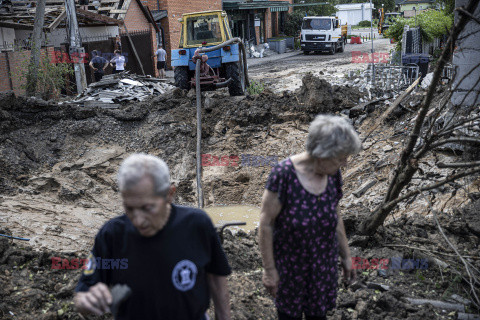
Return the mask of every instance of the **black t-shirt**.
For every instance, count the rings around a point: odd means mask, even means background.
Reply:
[[[172,205],[171,215],[165,227],[152,237],[142,237],[126,216],[117,217],[107,222],[96,236],[88,269],[84,270],[75,291],[88,291],[89,287],[99,282],[112,286],[116,284],[127,284],[132,290],[132,295],[121,307],[118,319],[175,319],[196,320],[201,319],[208,307],[210,298],[206,273],[224,276],[230,275],[231,271],[217,234],[209,217],[201,210],[187,207]]]
[[[106,62],[108,61],[106,59],[100,56],[95,56],[91,61],[95,69],[96,68],[98,69],[94,72],[102,73],[104,72],[103,68]]]

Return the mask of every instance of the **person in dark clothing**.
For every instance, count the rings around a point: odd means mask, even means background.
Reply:
[[[326,319],[326,313],[335,307],[337,292],[337,267],[339,253],[346,283],[351,283],[356,277],[356,271],[352,267],[351,255],[338,203],[342,197],[342,182],[340,168],[346,165],[349,156],[358,153],[361,149],[361,142],[353,127],[343,117],[319,115],[310,125],[305,152],[293,156],[280,162],[272,169],[263,195],[259,229],[259,243],[264,268],[263,281],[265,287],[275,298],[279,320],[301,320],[304,314],[307,320],[317,320]]]
[[[108,61],[104,58],[98,55],[98,53],[95,49],[92,53],[93,58],[92,59],[89,64],[91,68],[94,72],[95,82],[97,82],[101,80],[104,74],[104,72],[108,65]]]
[[[109,287],[118,284],[126,284],[132,289],[131,295],[120,307],[116,320],[133,319],[149,320],[164,319],[203,320],[208,319],[206,314],[211,294],[215,307],[215,314],[218,320],[230,320],[229,294],[227,284],[227,277],[231,270],[211,220],[203,210],[171,204],[176,190],[170,183],[168,167],[160,158],[144,154],[133,154],[121,164],[118,175],[118,183],[126,214],[109,220],[97,234],[89,261],[79,281],[74,299],[77,310],[84,314],[91,313],[98,315],[108,312],[112,302],[112,295]]]

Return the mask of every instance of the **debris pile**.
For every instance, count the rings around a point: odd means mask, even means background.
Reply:
[[[104,76],[102,80],[98,82],[92,83],[75,99],[67,103],[81,104],[85,106],[93,106],[116,107],[123,103],[135,101],[142,101],[153,95],[162,95],[172,90],[174,86],[167,84],[164,80],[148,76],[141,76],[132,74],[124,73],[115,74]]]

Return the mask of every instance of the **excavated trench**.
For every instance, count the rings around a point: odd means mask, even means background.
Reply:
[[[126,105],[118,109],[82,108],[20,98],[5,93],[0,99],[0,232],[30,238],[29,242],[12,241],[0,237],[0,319],[80,319],[73,309],[71,302],[74,287],[80,274],[79,270],[51,270],[51,257],[84,258],[92,246],[95,234],[105,221],[123,212],[114,177],[120,162],[132,152],[145,152],[157,155],[166,160],[177,188],[176,204],[196,205],[195,159],[196,129],[194,94],[177,89],[170,93],[141,103]],[[319,113],[340,113],[353,108],[364,95],[356,89],[336,86],[311,75],[306,75],[301,88],[293,93],[275,94],[267,90],[260,95],[230,98],[222,91],[207,94],[203,100],[202,154],[209,155],[208,165],[203,168],[203,184],[206,207],[217,207],[215,222],[248,219],[250,226],[233,234],[227,230],[224,246],[234,271],[230,279],[231,302],[234,319],[275,319],[273,302],[261,285],[261,263],[255,229],[263,188],[273,163],[303,150],[309,122]],[[424,217],[426,204],[416,203],[401,205],[397,214],[402,217],[382,228],[372,239],[356,233],[356,226],[381,199],[407,133],[413,114],[397,114],[366,143],[366,150],[355,157],[343,173],[345,193],[342,206],[353,255],[367,258],[390,257],[419,258],[420,251],[407,248],[418,246],[418,238],[430,250],[443,250],[447,247],[437,233],[434,223]],[[359,271],[361,286],[339,289],[338,309],[330,315],[332,319],[454,319],[455,313],[442,311],[429,306],[413,306],[404,297],[424,297],[440,299],[460,291],[463,284],[453,276],[442,274],[432,265],[426,270],[390,270],[386,273],[368,269]],[[451,215],[442,218],[451,237],[472,256],[478,256],[478,235],[465,231],[466,219]],[[385,106],[350,114],[360,134],[373,125]],[[467,202],[468,192],[459,192],[452,198],[453,187],[448,187],[442,194],[452,207],[461,206]],[[353,194],[358,188],[373,178],[376,182],[365,194],[358,197]],[[228,206],[242,206],[238,215],[230,215]],[[385,247],[400,238],[406,247]],[[371,283],[389,285],[388,289],[372,286]],[[471,185],[478,189],[475,179]],[[473,205],[467,213],[475,210]]]

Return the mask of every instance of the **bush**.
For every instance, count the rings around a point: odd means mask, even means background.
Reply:
[[[358,24],[359,27],[370,27],[371,25],[371,21],[367,20],[362,20],[364,21],[360,21]]]
[[[453,16],[442,11],[430,10],[417,15],[417,26],[421,28],[422,38],[425,42],[430,42],[437,38],[447,35],[453,24]],[[401,50],[401,44],[404,28],[407,25],[411,27],[415,27],[415,18],[398,18],[393,25],[390,26],[385,32],[385,36],[389,38],[394,38],[397,43],[396,50]]]
[[[249,87],[247,89],[248,94],[250,95],[259,94],[263,92],[264,90],[264,85],[261,83],[251,79]]]

